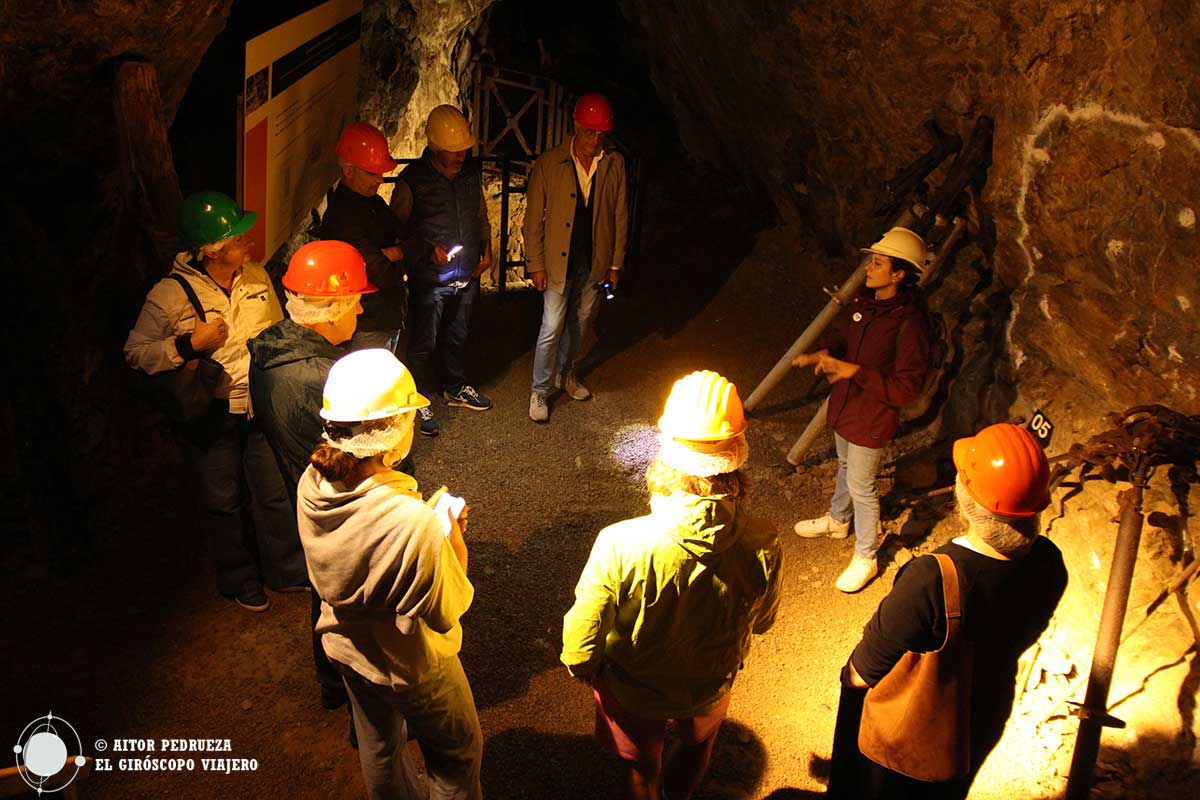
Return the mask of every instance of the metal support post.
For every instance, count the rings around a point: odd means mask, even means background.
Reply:
[[[1148,470],[1141,463],[1131,473],[1132,488],[1121,494],[1121,516],[1088,684],[1083,705],[1074,712],[1081,718],[1068,779],[1066,800],[1087,800],[1090,794],[1096,760],[1099,752],[1102,729],[1106,726],[1123,727],[1124,723],[1107,714],[1107,702],[1126,612],[1143,524],[1142,497]]]

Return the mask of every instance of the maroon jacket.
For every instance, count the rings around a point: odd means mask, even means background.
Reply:
[[[890,440],[898,427],[900,410],[921,393],[930,362],[930,346],[927,320],[924,312],[914,295],[902,291],[889,300],[875,300],[873,291],[865,289],[852,301],[848,318],[840,328],[824,336],[820,346],[828,349],[830,355],[861,366],[854,378],[835,383],[829,399],[828,420],[831,429],[853,444],[878,449]]]

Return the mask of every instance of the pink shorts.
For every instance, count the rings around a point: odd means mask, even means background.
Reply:
[[[665,740],[666,720],[640,718],[626,711],[619,703],[601,677],[593,681],[594,696],[596,704],[595,737],[598,743],[622,759],[643,763],[653,763],[661,760]],[[688,718],[675,720],[679,737],[686,745],[695,745],[706,741],[715,735],[728,710],[731,694],[727,692],[715,705],[704,714]]]

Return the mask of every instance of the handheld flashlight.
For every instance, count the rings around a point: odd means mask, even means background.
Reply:
[[[455,245],[447,251],[447,260],[452,259],[463,249],[463,245]]]

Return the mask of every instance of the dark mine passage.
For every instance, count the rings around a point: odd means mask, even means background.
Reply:
[[[1199,778],[1200,590],[1194,510],[1200,449],[1200,288],[1194,176],[1200,172],[1200,9],[1168,0],[800,3],[501,0],[326,0],[152,4],[93,2],[4,8],[0,56],[4,175],[0,232],[13,307],[3,317],[11,369],[5,391],[1,720],[15,759],[0,769],[0,797],[346,798],[430,796],[509,798],[768,798],[946,796],[972,798],[1190,797]],[[883,742],[884,697],[946,640],[939,662],[965,693],[915,701],[898,742]]]

